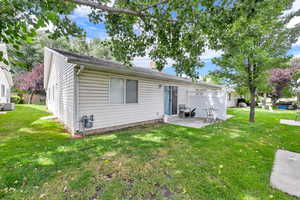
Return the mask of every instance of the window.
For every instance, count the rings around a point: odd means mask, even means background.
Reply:
[[[124,102],[124,80],[119,78],[113,78],[111,79],[110,92],[110,99],[111,103],[116,104],[123,104]]]
[[[138,103],[138,81],[136,80],[129,80],[118,78],[112,78],[110,84],[110,103],[115,104],[134,103]]]
[[[126,103],[138,103],[138,81],[136,80],[126,80]]]
[[[5,85],[1,84],[1,97],[5,97]]]

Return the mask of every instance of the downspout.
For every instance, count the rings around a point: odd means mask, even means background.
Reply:
[[[80,111],[79,102],[80,98],[79,100],[79,78],[80,74],[84,69],[85,68],[84,65],[80,65],[80,67],[76,73],[75,80],[75,90],[76,92],[75,97],[76,101],[75,105],[76,103],[75,109],[76,107],[76,114],[75,114],[77,125],[76,129],[76,133],[78,134],[82,132],[81,128],[79,112]]]

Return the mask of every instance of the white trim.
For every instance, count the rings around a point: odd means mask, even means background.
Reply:
[[[114,76],[109,76],[109,93],[108,91],[109,100],[108,104],[111,105],[136,105],[140,104],[140,89],[139,85],[140,81],[139,79],[126,78],[119,76],[121,77],[117,76],[112,75]],[[116,79],[122,79],[123,81],[123,93],[124,91],[123,99],[123,103],[111,103],[111,81],[113,78]],[[126,103],[126,86],[127,80],[137,81],[137,102],[135,103]]]

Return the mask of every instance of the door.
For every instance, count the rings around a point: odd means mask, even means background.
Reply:
[[[171,115],[172,111],[172,106],[171,108],[172,101],[171,96],[172,98],[171,93],[170,86],[164,86],[164,114]]]
[[[178,87],[176,86],[164,86],[164,114],[171,115],[176,115],[177,113],[177,107],[178,99],[177,101],[178,91]]]
[[[178,97],[177,99],[178,93],[178,87],[176,86],[171,86],[172,94],[171,93],[172,97],[172,115],[176,115],[177,113],[177,103],[178,99],[177,101]]]

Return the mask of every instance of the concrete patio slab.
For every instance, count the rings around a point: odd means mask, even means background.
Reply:
[[[173,118],[168,119],[165,123],[177,125],[182,126],[194,128],[201,128],[210,124],[212,123],[208,123],[206,122],[201,118],[183,118],[175,117]]]
[[[211,124],[217,123],[223,121],[218,121],[209,123],[207,122],[202,118],[194,117],[196,118],[180,118],[177,116],[172,116],[174,117],[169,117],[165,122],[165,123],[177,125],[182,126],[194,128],[201,128]],[[231,118],[235,116],[231,115],[227,115],[226,118],[226,120]]]
[[[40,118],[41,120],[45,120],[54,119],[57,117],[52,115],[50,116],[45,116]]]
[[[281,119],[280,122],[280,124],[283,124],[296,126],[300,126],[300,121],[290,120]]]
[[[270,180],[270,183],[272,187],[280,190],[288,194],[298,197],[300,197],[300,153],[297,153],[284,150],[279,150],[276,152],[275,159],[273,169]]]

